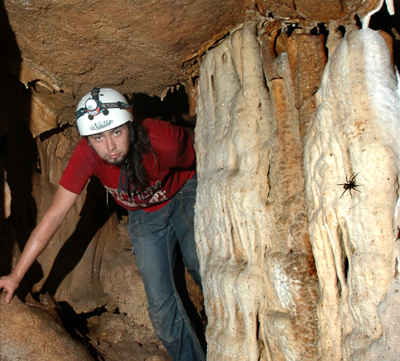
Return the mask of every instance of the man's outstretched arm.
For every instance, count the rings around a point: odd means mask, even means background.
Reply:
[[[59,186],[54,196],[50,206],[39,223],[33,231],[27,242],[20,258],[14,270],[8,276],[0,277],[0,292],[2,288],[7,291],[6,302],[9,303],[14,293],[22,279],[30,267],[41,253],[47,246],[64,219],[70,209],[77,199],[78,195],[67,190],[61,186]]]

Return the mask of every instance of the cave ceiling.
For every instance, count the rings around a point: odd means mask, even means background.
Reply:
[[[95,86],[111,86],[126,94],[141,93],[163,97],[167,91],[180,84],[189,86],[194,83],[198,72],[198,64],[203,54],[233,29],[246,21],[262,16],[289,22],[304,21],[314,24],[353,18],[356,13],[361,15],[375,6],[379,1],[301,0],[220,0],[161,0],[157,1],[141,0],[132,1],[120,0],[111,1],[41,0],[5,0],[0,7],[2,56],[0,61],[3,85],[11,76],[20,80],[30,92],[30,117],[55,119],[45,122],[34,134],[50,129],[54,126],[71,122],[77,100]],[[18,95],[22,92],[11,85],[5,91],[2,102],[14,91]]]

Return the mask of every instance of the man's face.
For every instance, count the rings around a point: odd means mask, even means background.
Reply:
[[[88,136],[88,141],[92,147],[101,158],[112,165],[121,166],[125,160],[129,149],[130,144],[129,139],[129,130],[126,124],[124,124],[116,128],[92,135]]]

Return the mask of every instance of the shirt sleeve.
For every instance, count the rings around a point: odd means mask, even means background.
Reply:
[[[76,194],[80,194],[89,179],[93,174],[93,168],[95,160],[92,155],[93,151],[90,147],[86,139],[82,138],[74,150],[68,163],[64,171],[59,184],[69,191]]]

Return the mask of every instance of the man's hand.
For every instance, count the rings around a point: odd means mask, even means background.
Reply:
[[[5,299],[8,304],[12,298],[15,291],[18,287],[19,285],[19,281],[14,277],[11,274],[7,276],[0,277],[0,291],[3,289],[7,291],[7,294]]]

